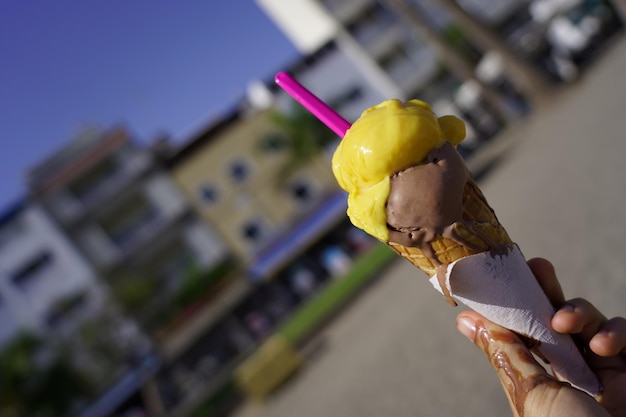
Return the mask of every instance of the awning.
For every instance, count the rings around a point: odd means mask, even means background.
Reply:
[[[326,200],[310,215],[301,221],[287,233],[280,236],[274,240],[257,255],[248,270],[251,279],[257,281],[270,276],[295,256],[308,247],[311,243],[324,234],[342,218],[346,218],[347,202],[347,194],[341,191],[334,194]]]

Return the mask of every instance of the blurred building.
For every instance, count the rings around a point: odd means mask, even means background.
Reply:
[[[255,97],[248,97],[222,119],[208,124],[176,151],[164,141],[150,149],[135,142],[126,128],[84,130],[72,141],[30,170],[27,182],[34,206],[72,250],[80,267],[67,266],[78,273],[84,269],[91,274],[85,285],[91,291],[101,290],[115,299],[115,303],[100,301],[101,311],[124,311],[139,323],[128,322],[140,337],[144,331],[155,343],[144,344],[126,359],[130,365],[102,384],[102,395],[83,408],[79,416],[108,415],[131,415],[136,412],[164,413],[170,416],[185,416],[230,383],[233,371],[302,303],[311,297],[331,278],[345,274],[353,258],[372,244],[366,236],[355,231],[345,217],[345,195],[338,189],[330,170],[330,154],[338,138],[274,86],[262,84]],[[316,53],[296,62],[290,69],[351,120],[356,118],[363,109],[382,100],[382,94],[332,41]],[[21,304],[2,288],[17,305],[5,313],[14,316],[32,301],[43,314],[62,287],[56,282],[59,269],[52,269],[49,280],[19,278],[6,281],[17,282],[42,299],[30,299]],[[53,258],[36,250],[41,232],[32,232],[33,264],[22,267],[41,275]],[[125,326],[119,325],[120,335],[109,335],[111,320],[94,333],[126,344]],[[50,316],[32,318],[36,308],[18,319],[37,327]],[[14,230],[18,210],[6,214],[7,231]],[[7,340],[15,334],[12,326],[6,326]],[[84,298],[85,306],[92,308],[99,304]],[[17,266],[10,266],[7,277],[14,277]],[[7,256],[15,261],[22,259],[7,251]],[[61,323],[60,315],[55,310],[54,323]],[[60,252],[65,246],[51,243]],[[78,316],[88,317],[77,307]]]
[[[556,0],[405,0],[400,2],[389,0],[296,0],[286,3],[279,0],[255,0],[258,5],[294,45],[304,54],[310,54],[332,41],[346,54],[384,97],[404,99],[419,98],[429,102],[436,112],[453,114],[462,118],[470,128],[469,137],[461,146],[461,152],[470,152],[497,133],[503,124],[524,114],[556,84],[571,82],[586,68],[610,38],[620,32],[623,25],[619,15],[613,6],[620,3],[603,0],[560,1]]]
[[[370,84],[386,98],[410,99],[419,98],[429,102],[436,113],[457,115],[467,122],[468,136],[461,147],[463,152],[471,152],[483,141],[493,136],[501,126],[481,98],[480,89],[466,80],[457,78],[455,71],[448,70],[437,49],[424,40],[423,30],[416,27],[387,2],[376,0],[299,0],[284,8],[284,2],[276,0],[256,0],[259,5],[301,52],[310,53],[332,41],[353,63],[366,78]],[[444,8],[435,1],[415,1],[410,2],[432,32],[436,32],[462,56],[476,64],[483,54],[463,34]],[[463,4],[468,10],[490,25],[499,25],[515,14],[526,3],[522,0],[496,1],[474,1],[466,0]]]
[[[309,54],[332,40],[367,74],[371,83],[382,91],[384,96],[405,99],[423,96],[426,85],[439,75],[439,59],[435,49],[425,43],[418,30],[384,0],[300,0],[291,2],[288,8],[279,0],[256,0],[257,3],[301,52]],[[465,0],[458,3],[486,25],[500,25],[528,4],[523,0]],[[452,44],[460,42],[458,28],[446,9],[433,0],[412,0],[408,3],[423,17],[425,24],[437,31]]]
[[[125,374],[143,372],[144,359],[151,356],[151,344],[135,323],[123,314],[112,298],[109,289],[100,278],[98,273],[46,211],[35,201],[25,199],[8,209],[0,219],[0,346],[5,347],[21,340],[33,340],[37,347],[23,354],[21,367],[31,367],[44,374],[50,369],[63,369],[62,379],[56,382],[75,388],[71,375],[81,375],[86,385],[75,400],[84,402],[94,400],[101,391],[115,385],[117,380]],[[68,362],[55,362],[64,357]],[[12,371],[5,368],[3,373]]]
[[[253,99],[246,100],[236,109],[191,137],[187,143],[170,161],[172,176],[187,194],[194,207],[208,223],[213,225],[234,254],[245,264],[249,264],[279,236],[292,231],[295,222],[309,215],[339,190],[330,170],[330,158],[338,139],[330,131],[269,81],[265,87],[272,101],[264,107],[255,106]],[[363,110],[383,99],[383,94],[335,43],[331,43],[293,64],[288,70],[304,84],[329,103],[348,120],[355,120]],[[301,153],[299,146],[308,147]]]
[[[90,316],[94,316],[103,307],[106,297],[106,290],[99,281],[95,271],[40,206],[28,200],[23,200],[8,209],[0,219],[0,323],[0,345],[4,344],[22,331],[38,334],[54,332],[66,333]]]
[[[163,158],[173,179],[184,192],[193,208],[206,223],[211,224],[241,268],[215,295],[160,338],[164,363],[157,380],[161,401],[169,416],[185,416],[231,383],[233,370],[253,353],[303,303],[316,295],[327,282],[346,273],[354,258],[371,246],[372,240],[351,226],[346,216],[346,195],[338,187],[330,169],[330,157],[338,139],[335,135],[272,83],[256,83],[249,97],[242,100],[234,109],[191,136],[176,152]],[[330,42],[315,53],[295,62],[289,70],[349,119],[356,119],[363,109],[380,101],[383,95],[334,43]]]
[[[384,97],[393,97],[404,99],[411,97],[436,75],[438,70],[437,59],[435,51],[414,34],[402,19],[382,3],[372,0],[346,1],[328,1],[302,0],[291,2],[289,7],[283,7],[283,2],[276,0],[257,0],[258,4],[302,53],[311,54],[332,40],[359,68],[368,78],[369,82],[381,91]],[[310,21],[312,15],[316,18],[315,22]]]
[[[86,130],[66,146],[30,170],[28,180],[31,193],[50,214],[106,281],[126,309],[134,314],[146,329],[153,332],[165,319],[168,311],[183,290],[183,278],[216,268],[227,259],[228,254],[222,242],[210,228],[193,214],[184,196],[162,168],[155,161],[149,149],[138,145],[127,130],[119,128],[107,131]]]
[[[173,158],[172,176],[189,195],[194,206],[207,222],[214,225],[230,248],[242,262],[246,263],[276,235],[288,229],[296,219],[304,215],[327,196],[335,185],[327,166],[316,155],[310,163],[289,173],[280,171],[289,157],[288,144],[279,126],[271,120],[271,110],[247,113],[237,111],[211,128],[201,133]]]
[[[31,169],[28,176],[28,186],[32,198],[76,250],[77,255],[95,278],[88,284],[94,288],[103,287],[116,301],[103,310],[108,314],[116,309],[133,318],[138,325],[134,325],[147,343],[148,336],[158,342],[160,333],[185,313],[186,309],[213,291],[213,287],[226,278],[234,265],[228,250],[216,233],[192,211],[185,197],[148,148],[135,142],[129,131],[123,128],[109,130],[91,129],[82,132],[64,147]],[[84,415],[106,415],[130,400],[142,404],[146,395],[141,390],[158,368],[159,359],[154,356],[153,348],[145,344],[128,358],[131,363],[103,388],[104,395],[84,410]],[[110,329],[102,323],[95,334],[114,340],[121,346],[131,339],[119,323]],[[57,269],[50,272],[51,281],[39,292],[53,295],[62,288],[56,282],[62,272]],[[51,264],[50,257],[44,254],[37,262],[43,266]],[[33,280],[21,279],[26,283],[38,291]],[[109,330],[120,332],[118,336],[109,334]],[[38,307],[45,308],[46,302],[38,302]]]

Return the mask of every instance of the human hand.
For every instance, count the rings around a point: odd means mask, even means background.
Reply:
[[[468,311],[460,313],[457,318],[457,328],[485,352],[501,381],[515,416],[531,417],[548,416],[554,417],[597,416],[626,417],[626,318],[619,317],[608,320],[588,301],[578,298],[566,302],[552,265],[544,259],[533,259],[527,262],[552,304],[560,307],[554,316],[551,323],[555,331],[572,335],[582,348],[586,361],[598,377],[603,387],[601,395],[594,398],[551,375],[534,359],[529,349],[516,334],[491,322],[475,312]]]

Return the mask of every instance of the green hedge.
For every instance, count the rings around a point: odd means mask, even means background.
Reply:
[[[392,250],[382,243],[377,243],[370,250],[359,257],[346,275],[337,278],[325,286],[321,292],[303,305],[280,326],[277,332],[295,344],[300,343],[313,332],[319,326],[341,307],[366,284],[378,274],[381,268],[397,256]]]

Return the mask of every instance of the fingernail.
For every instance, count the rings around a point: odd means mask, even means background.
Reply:
[[[565,304],[557,311],[568,312],[574,312],[575,310],[575,306],[571,304]]]
[[[457,330],[473,342],[474,338],[476,329],[476,325],[474,320],[467,316],[458,316],[456,322]]]
[[[608,329],[600,329],[594,336],[594,337],[598,336],[605,337],[609,337],[611,333]]]

